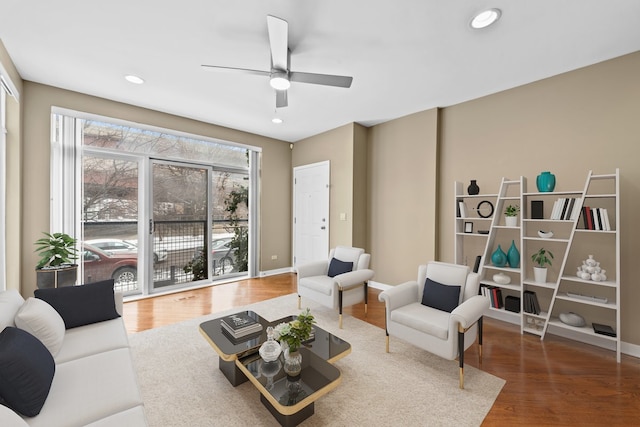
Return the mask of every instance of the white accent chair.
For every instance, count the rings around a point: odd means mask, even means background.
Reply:
[[[368,269],[371,254],[364,253],[364,249],[342,246],[338,246],[330,251],[328,260],[314,261],[296,266],[297,276],[298,308],[300,310],[302,297],[308,298],[325,306],[339,311],[339,327],[342,328],[342,319],[343,307],[353,305],[365,301],[365,316],[367,312],[368,281],[374,276],[373,270]],[[345,263],[352,263],[352,268],[331,278],[328,274],[333,272],[339,262],[331,262],[335,259]]]
[[[489,299],[478,294],[479,288],[479,275],[470,272],[467,266],[437,262],[431,262],[426,265],[419,265],[417,282],[411,281],[395,286],[380,293],[379,300],[385,303],[386,313],[386,351],[389,352],[389,335],[394,336],[434,354],[449,360],[459,359],[459,387],[464,389],[464,351],[478,339],[480,361],[482,357],[482,317],[490,305]],[[443,289],[446,294],[451,291],[450,286],[460,286],[458,301],[450,301],[451,312],[443,311],[423,304],[423,295],[427,278],[437,282],[427,292],[434,295]],[[431,305],[433,301],[425,301]]]

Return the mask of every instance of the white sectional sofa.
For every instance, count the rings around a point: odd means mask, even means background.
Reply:
[[[147,424],[134,370],[126,331],[122,317],[122,297],[106,284],[90,284],[77,287],[36,291],[36,297],[25,300],[18,292],[9,290],[0,293],[0,427],[22,426],[62,427],[81,426],[106,427],[143,426]],[[16,372],[23,369],[25,375],[19,376]],[[51,385],[47,394],[45,389],[49,381]]]

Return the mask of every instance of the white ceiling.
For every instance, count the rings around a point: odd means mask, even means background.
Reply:
[[[427,109],[452,105],[640,50],[640,1],[636,0],[276,0],[225,1],[221,0],[111,0],[107,1],[55,0],[0,0],[0,37],[23,79],[72,90],[292,142],[353,122],[368,126]],[[201,63],[269,71],[270,63],[266,16],[270,14],[288,20],[292,70],[353,76],[353,85],[348,89],[293,83],[288,93],[289,106],[276,112],[285,122],[277,126],[270,121],[276,114],[274,93],[266,77],[203,70]],[[502,9],[502,19],[494,26],[484,30],[472,30],[468,24],[473,14],[490,6]],[[123,80],[125,74],[137,74],[146,80],[145,85],[134,85]]]

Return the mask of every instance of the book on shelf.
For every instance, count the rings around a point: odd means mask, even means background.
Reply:
[[[459,213],[459,217],[462,218],[467,218],[467,213],[466,206],[464,201],[459,201],[458,203]]]
[[[221,327],[228,333],[235,338],[239,338],[262,331],[262,325],[256,320],[245,313],[237,313],[221,318]]]
[[[490,300],[491,307],[496,308],[503,308],[504,304],[503,303],[502,291],[499,287],[491,286],[482,286],[481,288],[483,296],[488,297]]]
[[[610,231],[611,229],[610,221],[608,216],[608,212],[606,208],[592,208],[588,206],[584,206],[582,209],[582,220],[577,227],[589,230]]]
[[[577,198],[558,198],[554,204],[552,210],[550,219],[555,220],[577,220],[580,214],[583,200],[580,196]]]
[[[608,336],[615,337],[616,337],[616,333],[611,326],[597,323],[592,323],[593,328],[595,333]]]
[[[537,315],[540,314],[540,306],[537,297],[536,293],[532,291],[524,291],[523,295],[524,299],[523,303],[524,307],[523,307],[525,312]]]

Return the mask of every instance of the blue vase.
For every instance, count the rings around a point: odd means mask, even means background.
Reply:
[[[507,256],[502,249],[500,245],[498,245],[498,247],[494,252],[491,257],[492,264],[497,267],[502,267],[506,266],[507,262]]]
[[[536,181],[537,188],[539,192],[551,192],[554,190],[556,182],[555,175],[547,171],[545,171],[538,175]]]
[[[507,252],[507,260],[509,267],[514,268],[518,268],[520,260],[520,254],[516,247],[515,242],[516,241],[512,240],[512,244]]]

